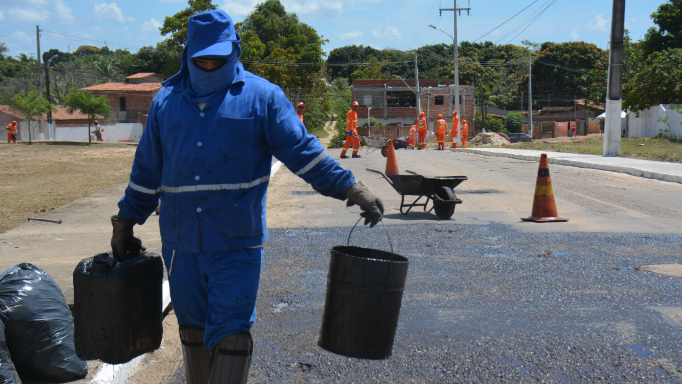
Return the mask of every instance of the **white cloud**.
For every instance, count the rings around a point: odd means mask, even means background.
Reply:
[[[338,37],[342,40],[344,40],[355,39],[363,36],[365,34],[361,31],[352,31],[350,32],[338,34]]]
[[[141,28],[142,32],[159,32],[159,28],[163,25],[161,23],[153,18],[152,18],[148,21],[144,22],[142,27]]]
[[[4,13],[1,9],[0,12],[0,20],[4,20],[5,19],[4,17]]]
[[[496,29],[490,33],[490,36],[494,37],[498,37],[501,36],[501,31],[500,33],[499,29]]]
[[[394,27],[388,25],[388,17],[385,23],[380,24],[372,33],[373,37],[380,39],[397,40],[401,40],[401,35],[398,29]]]
[[[606,26],[609,22],[603,18],[603,14],[599,14],[592,20],[588,22],[587,26],[586,26],[588,30],[593,31],[602,31],[607,32],[607,30]]]
[[[75,18],[71,9],[64,1],[60,0],[56,0],[54,4],[54,16],[60,20],[64,24],[70,24],[74,22]]]
[[[25,33],[21,31],[17,31],[11,36],[13,40],[20,41],[28,42],[32,42],[34,40],[31,38]]]
[[[575,29],[570,33],[569,37],[575,41],[577,41],[581,39],[581,37],[578,33],[578,31],[579,30]]]
[[[325,17],[335,16],[344,13],[343,2],[339,1],[334,1],[294,0],[290,6],[292,11],[295,13],[303,15],[316,15]]]
[[[255,6],[258,2],[258,0],[248,0],[244,1],[234,0],[226,0],[220,8],[221,9],[228,13],[233,20],[242,18],[246,16],[251,12],[252,12]]]
[[[44,9],[40,11],[33,8],[26,9],[13,9],[9,11],[9,16],[10,20],[21,22],[25,22],[34,23],[41,22],[46,20],[47,13]]]
[[[105,21],[115,21],[119,22],[134,21],[134,19],[130,17],[125,17],[122,12],[118,7],[116,2],[110,4],[102,3],[98,3],[94,5],[95,14],[98,19]]]

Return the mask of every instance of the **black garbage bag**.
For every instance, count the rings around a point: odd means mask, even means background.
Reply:
[[[51,381],[66,381],[83,377],[87,374],[87,363],[76,356],[75,350],[73,318],[60,288],[46,272],[32,264],[22,263],[8,269],[0,275],[0,320],[4,323],[7,346],[15,366],[22,379],[39,379]]]
[[[2,322],[0,322],[0,384],[21,384],[21,381],[11,360],[9,352],[6,343],[4,331],[4,327]]]

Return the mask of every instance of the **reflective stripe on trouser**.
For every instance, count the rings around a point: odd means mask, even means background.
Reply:
[[[246,248],[230,251],[214,252],[184,253],[162,246],[162,253],[164,262],[168,271],[171,298],[179,325],[200,328],[205,328],[204,345],[210,350],[221,340],[229,335],[250,329],[256,317],[255,306],[261,268],[263,248]]]
[[[346,152],[351,145],[352,143],[353,147],[353,154],[357,154],[360,144],[359,139],[356,137],[351,135],[347,135],[347,139],[344,145],[344,147],[341,153],[341,156],[345,156]]]
[[[207,384],[209,375],[209,367],[211,358],[209,349],[204,346],[203,342],[205,331],[203,328],[180,326],[179,330],[182,347],[185,370],[186,384]]]
[[[421,130],[419,131],[418,142],[418,148],[425,148],[426,142],[426,130]]]
[[[212,351],[212,357],[210,373],[208,384],[246,384],[250,365],[253,348],[253,340],[249,331],[244,331],[226,337],[221,340]]]

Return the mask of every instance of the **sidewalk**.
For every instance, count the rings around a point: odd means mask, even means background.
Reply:
[[[488,156],[504,157],[532,161],[538,161],[542,152],[547,154],[549,163],[553,164],[586,168],[629,174],[635,176],[672,182],[682,183],[682,163],[674,163],[616,157],[604,157],[600,156],[546,151],[503,148],[457,148],[450,151],[465,152]]]

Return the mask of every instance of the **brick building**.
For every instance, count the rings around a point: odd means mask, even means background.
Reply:
[[[400,134],[414,124],[419,114],[417,108],[416,84],[414,79],[398,80],[355,80],[352,85],[353,97],[360,105],[358,112],[359,125],[365,125],[363,119],[367,119],[368,113],[384,125],[402,125],[408,128],[399,130]],[[420,79],[421,107],[427,118],[429,131],[435,131],[435,123],[439,114],[441,113],[450,126],[455,99],[454,85],[440,85],[436,79]],[[460,94],[459,99],[460,105],[459,118],[473,122],[474,112],[474,87],[470,85],[460,85]]]
[[[127,77],[128,83],[107,83],[84,88],[82,90],[91,92],[97,96],[106,96],[109,100],[109,104],[111,108],[111,120],[115,122],[137,122],[144,124],[153,99],[161,88],[163,79],[158,75],[151,73],[140,73]]]

